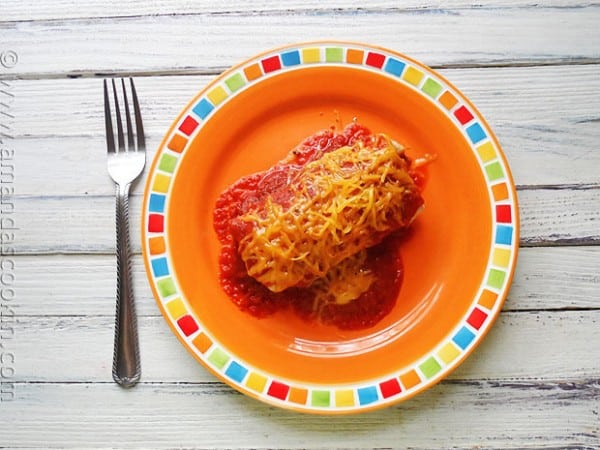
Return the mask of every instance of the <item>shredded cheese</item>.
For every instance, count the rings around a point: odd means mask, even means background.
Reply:
[[[418,195],[418,191],[408,172],[410,163],[403,153],[403,147],[380,133],[367,142],[360,141],[327,153],[303,166],[290,182],[291,200],[288,205],[282,205],[268,198],[262,206],[241,216],[240,220],[251,225],[251,231],[240,240],[238,250],[249,274],[273,292],[279,292],[293,286],[306,287],[318,280],[317,293],[324,298],[328,297],[341,304],[346,303],[367,290],[373,280],[373,275],[361,271],[366,249],[378,243],[388,234],[409,224],[414,217],[414,210],[408,218],[404,208],[406,197]]]

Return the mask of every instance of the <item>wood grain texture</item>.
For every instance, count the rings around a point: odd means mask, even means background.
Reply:
[[[287,1],[283,4],[277,0],[230,0],[217,2],[209,0],[190,2],[147,1],[142,3],[132,0],[119,1],[115,0],[104,1],[92,0],[79,1],[77,8],[73,8],[73,4],[66,0],[50,1],[41,1],[27,0],[19,2],[6,2],[3,6],[0,23],[14,21],[81,19],[154,15],[213,14],[263,14],[267,12],[275,12],[284,13],[309,11],[313,13],[330,14],[355,10],[359,12],[382,10],[386,11],[395,10],[407,11],[414,10],[427,14],[440,14],[446,9],[486,8],[490,9],[507,8],[551,8],[584,7],[594,3],[577,0],[562,0],[549,2],[545,5],[535,5],[525,0],[496,0],[476,5],[467,0],[433,1],[403,1],[400,5],[397,1],[383,0],[371,0],[367,3],[363,0],[332,0],[325,2],[312,0],[302,1]]]
[[[449,378],[463,380],[498,379],[511,380],[561,380],[570,381],[598,377],[597,362],[600,358],[600,310],[589,311],[501,313],[493,328],[478,348]],[[18,356],[14,381],[43,382],[111,382],[112,348],[114,317],[41,317],[16,318],[14,325],[15,338],[10,344],[11,351]],[[139,321],[140,350],[144,382],[182,382],[215,381],[213,377],[184,350],[161,317],[141,317]],[[73,355],[77,355],[77,363],[72,363]],[[107,310],[113,305],[108,301]]]
[[[431,15],[418,10],[381,10],[363,14],[358,11],[330,10],[324,14],[318,12],[290,10],[282,14],[199,15],[131,16],[116,18],[7,23],[0,30],[0,42],[20,55],[17,67],[3,71],[3,78],[39,78],[98,73],[213,73],[266,49],[288,43],[320,39],[334,39],[363,41],[396,49],[430,65],[449,66],[531,63],[599,62],[600,54],[600,30],[597,26],[600,15],[600,5],[573,8],[445,9]]]
[[[600,79],[597,75],[600,65],[593,66],[441,70],[442,74],[463,91],[479,109],[497,135],[511,166],[516,183],[523,186],[539,185],[600,184],[600,153],[598,146],[600,139]],[[15,163],[14,188],[18,195],[45,195],[51,185],[53,195],[112,194],[113,186],[106,172],[104,125],[100,81],[87,79],[77,80],[53,80],[15,81],[3,88],[13,96],[4,98],[14,118],[5,124],[11,127],[5,132],[13,138],[5,138],[6,146],[14,151]],[[144,77],[136,79],[148,141],[148,160],[152,157],[169,125],[192,97],[215,77],[209,76],[179,76],[175,77]],[[81,169],[82,160],[89,164],[86,176],[75,176]],[[52,172],[43,169],[48,159],[54,160]],[[141,183],[134,192],[143,191]]]
[[[398,448],[425,449],[474,448],[522,449],[526,448],[595,449],[600,436],[598,414],[600,391],[597,381],[531,383],[527,382],[499,382],[491,380],[468,383],[445,382],[399,406],[358,416],[324,417],[302,415],[273,408],[238,394],[219,384],[144,384],[126,392],[113,384],[20,384],[15,387],[15,400],[2,404],[4,417],[0,424],[3,445],[8,447],[143,448]]]
[[[76,255],[14,256],[15,290],[18,296],[12,306],[16,314],[22,318],[33,316],[99,316],[112,317],[114,313],[115,285],[115,255]],[[505,311],[536,311],[588,309],[600,309],[600,246],[590,247],[568,247],[524,248],[520,250],[516,272],[510,292],[504,306]],[[156,317],[160,315],[147,281],[141,255],[136,255],[133,260],[133,279],[137,302],[137,311],[140,316]]]

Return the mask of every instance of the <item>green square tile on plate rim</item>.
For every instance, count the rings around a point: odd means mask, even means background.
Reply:
[[[328,47],[325,51],[326,61],[329,62],[343,62],[343,49],[340,47]]]
[[[224,367],[227,362],[229,361],[230,357],[226,352],[219,348],[215,348],[208,357],[208,360],[218,368],[220,369]]]
[[[488,177],[490,181],[493,181],[504,177],[504,172],[499,162],[495,162],[485,166],[485,170]]]
[[[443,88],[441,84],[431,78],[428,78],[423,85],[421,89],[424,92],[433,98],[436,98],[438,94],[442,91]]]
[[[225,84],[227,85],[231,92],[235,92],[236,91],[245,85],[246,83],[242,75],[238,72],[225,80]]]
[[[441,367],[437,360],[433,357],[430,358],[423,362],[419,367],[426,378],[429,379],[431,378],[441,370]]]
[[[311,402],[312,406],[318,406],[322,407],[331,405],[330,404],[330,392],[325,390],[316,390],[312,392],[311,397]]]
[[[174,283],[172,279],[170,278],[164,278],[166,279],[161,279],[156,282],[157,288],[162,297],[168,297],[176,293],[176,288]]]
[[[177,159],[175,156],[164,153],[161,157],[158,168],[164,172],[173,173],[175,169],[177,163]]]
[[[491,269],[488,276],[487,284],[492,287],[499,289],[502,288],[505,278],[506,274],[504,271],[496,269]]]

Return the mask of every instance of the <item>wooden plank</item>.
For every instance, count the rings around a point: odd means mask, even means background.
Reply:
[[[600,229],[597,224],[600,216],[600,189],[583,190],[578,192],[569,189],[557,191],[550,189],[521,190],[518,194],[520,205],[521,229],[521,244],[529,246],[570,244],[575,245],[593,244],[600,241]]]
[[[481,345],[450,378],[458,380],[496,379],[543,380],[573,380],[597,376],[600,357],[600,310],[581,311],[501,313],[493,328]],[[15,381],[42,382],[109,382],[111,378],[112,350],[114,322],[113,317],[22,317],[18,316],[13,323],[3,318],[3,343],[15,356]],[[211,381],[215,379],[184,350],[161,317],[139,317],[140,349],[144,382],[186,382]],[[8,325],[14,326],[14,339],[10,339]],[[77,355],[76,365],[72,361],[73,355]],[[107,306],[107,310],[113,306],[111,301]],[[79,314],[75,307],[72,313]]]
[[[598,275],[600,271],[600,246],[588,247],[520,248],[516,271],[511,289],[504,306],[505,310],[513,311],[524,310],[563,309],[588,308],[600,308],[600,285]]]
[[[114,232],[114,199],[110,196],[82,196],[78,197],[11,197],[11,215],[4,218],[7,225],[14,224],[16,229],[4,245],[10,247],[17,254],[80,253],[105,253],[114,251],[115,243]],[[531,246],[577,244],[594,244],[600,240],[600,231],[597,225],[600,215],[600,189],[560,189],[520,190],[521,244]],[[140,253],[141,249],[137,236],[141,226],[141,195],[135,195],[130,200],[130,218],[133,251]]]
[[[47,315],[52,316],[77,315],[113,317],[116,280],[116,261],[113,255],[76,255],[13,256],[16,300],[12,306],[19,317]],[[513,284],[504,306],[507,311],[578,309],[600,308],[600,284],[597,277],[600,272],[600,246],[592,247],[565,247],[521,248]],[[136,255],[133,260],[133,278],[137,309],[139,316],[160,316],[159,311],[153,299],[147,280],[141,255]],[[6,265],[7,272],[10,266]]]
[[[471,448],[507,449],[512,448],[596,448],[600,436],[598,417],[599,392],[597,383],[591,381],[538,383],[498,382],[491,380],[465,384],[443,383],[405,403],[368,414],[333,417],[306,416],[269,407],[220,385],[143,384],[125,392],[114,384],[27,384],[15,386],[15,400],[2,404],[2,419],[0,426],[3,446],[44,448],[57,447],[93,448],[97,447],[142,448],[272,448],[389,448],[392,442],[394,448],[428,449]]]
[[[354,10],[363,14],[367,10],[417,10],[427,14],[442,14],[444,10],[469,8],[473,7],[472,2],[463,0],[440,1],[405,1],[400,5],[395,1],[386,0],[365,2],[361,0],[333,0],[326,3],[316,0],[286,1],[284,5],[278,0],[259,0],[215,1],[205,0],[190,2],[178,2],[148,1],[141,3],[130,0],[119,1],[113,0],[106,1],[88,0],[77,2],[77,9],[68,1],[63,0],[53,1],[38,1],[29,0],[18,2],[10,2],[3,5],[2,15],[0,22],[19,21],[80,19],[150,15],[213,14],[262,14],[268,12],[303,12],[339,14],[340,10]],[[520,8],[527,7],[541,8],[545,5],[532,5],[530,1],[518,0],[495,0],[478,6],[478,8]],[[553,1],[549,7],[582,7],[590,4],[579,0]]]
[[[599,183],[600,152],[596,151],[600,135],[599,119],[600,95],[591,95],[577,86],[587,86],[590,91],[600,91],[599,65],[591,66],[443,70],[442,74],[461,89],[475,103],[496,133],[510,162],[516,182],[520,185],[583,184]],[[100,80],[77,80],[12,81],[6,90],[15,96],[4,99],[15,119],[6,118],[7,133],[14,139],[5,138],[5,147],[13,150],[15,171],[14,185],[16,193],[23,195],[45,195],[51,185],[54,195],[111,194],[113,186],[105,170],[105,142]],[[136,80],[142,104],[148,147],[148,161],[152,157],[170,123],[192,96],[214,78],[207,76],[179,76],[175,77],[144,77]],[[41,161],[54,160],[53,171],[40,170]],[[82,159],[97,170],[81,171]],[[141,192],[142,184],[134,192]],[[567,77],[571,83],[564,84]]]
[[[439,14],[424,14],[419,10],[382,10],[362,15],[355,11],[325,14],[300,14],[292,10],[283,14],[235,15],[173,15],[51,21],[10,23],[0,29],[0,42],[18,54],[19,62],[15,67],[3,70],[5,77],[39,78],[79,74],[132,72],[141,73],[177,73],[214,71],[231,65],[259,52],[285,43],[322,39],[326,29],[328,38],[369,42],[400,50],[430,65],[467,65],[545,62],[597,61],[600,56],[598,21],[600,17],[600,6],[588,6],[579,8],[537,9],[533,8],[441,10]]]

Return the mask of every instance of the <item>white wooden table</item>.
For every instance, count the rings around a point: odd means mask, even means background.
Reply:
[[[600,5],[578,0],[564,0],[536,6],[521,0],[495,0],[483,6],[466,1],[294,1],[178,2],[1,0],[0,7],[0,105],[1,207],[0,448],[102,447],[358,447],[435,448],[464,447],[507,448],[600,448],[600,81]],[[150,159],[170,122],[192,96],[225,68],[268,48],[287,43],[325,38],[360,40],[398,50],[436,68],[473,101],[495,131],[507,155],[517,184],[521,211],[521,249],[514,284],[501,315],[485,341],[453,375],[425,393],[397,406],[362,415],[323,417],[286,412],[247,398],[215,379],[189,356],[167,327],[154,303],[143,269],[139,239],[135,239],[134,277],[140,328],[143,381],[130,391],[119,388],[111,379],[115,281],[113,185],[106,173],[101,84],[102,76],[135,76],[146,126]],[[138,183],[132,196],[132,231],[139,230],[142,185]]]

